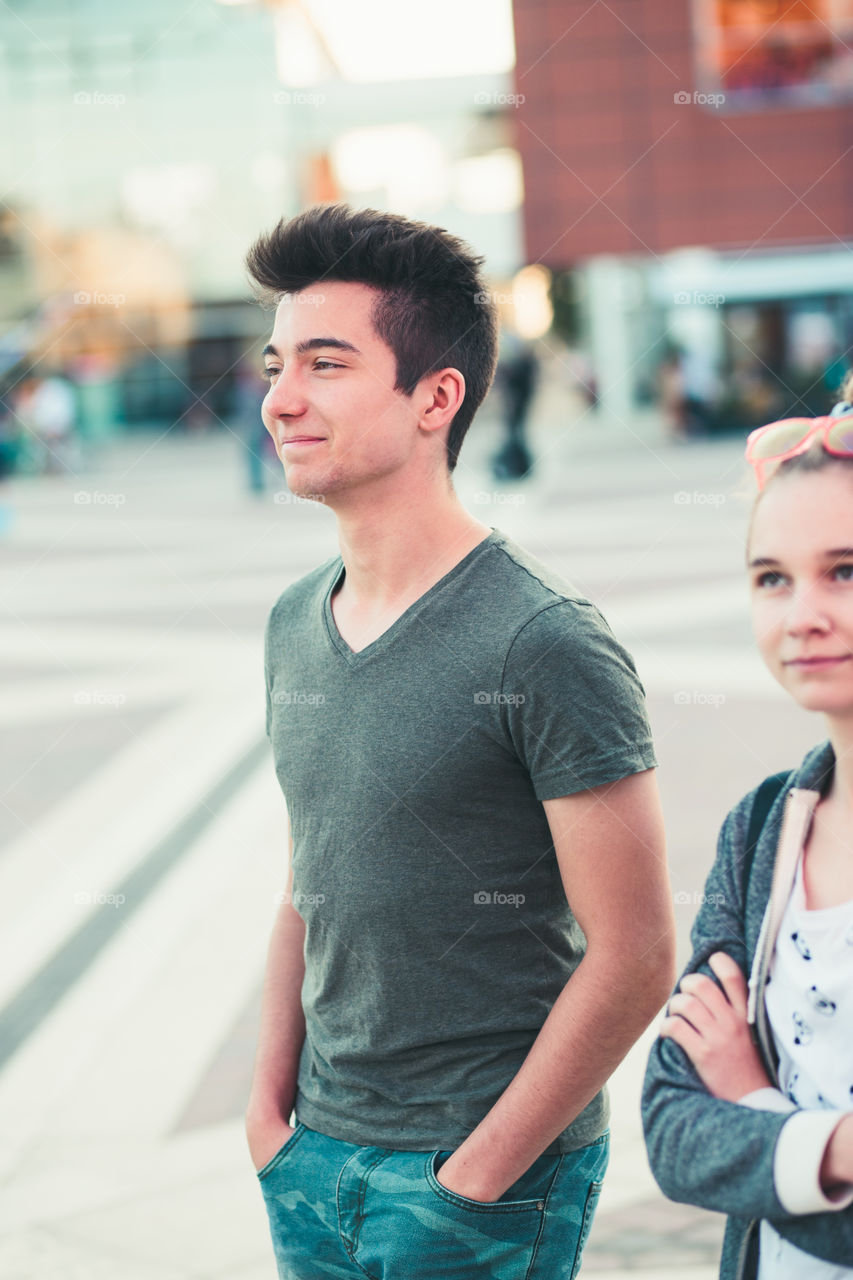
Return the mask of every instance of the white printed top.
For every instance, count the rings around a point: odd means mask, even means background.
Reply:
[[[778,1096],[778,1109],[798,1108],[826,1113],[827,1126],[813,1153],[817,1156],[816,1181],[823,1150],[840,1112],[853,1111],[853,900],[817,911],[806,909],[801,854],[792,891],[780,926],[765,995],[768,1018],[779,1057],[778,1078],[785,1098]],[[767,1221],[761,1223],[759,1280],[853,1280],[853,1269],[822,1261],[786,1242]],[[803,1143],[784,1142],[780,1134],[774,1166],[777,1194],[786,1203],[780,1181],[803,1176],[803,1166],[815,1163],[806,1157]],[[849,1195],[837,1200],[826,1199],[824,1209],[838,1209],[851,1201]],[[765,1090],[750,1096],[751,1105],[769,1105],[758,1098],[772,1091]],[[782,1136],[793,1125],[793,1116],[782,1132]],[[797,1130],[804,1137],[804,1125]]]

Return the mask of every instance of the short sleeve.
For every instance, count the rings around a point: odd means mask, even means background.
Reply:
[[[269,739],[271,731],[272,709],[271,693],[272,687],[272,675],[270,665],[270,639],[271,615],[267,621],[264,634],[264,673],[265,695],[265,727],[266,735]]]
[[[512,642],[504,668],[501,703],[515,751],[528,770],[537,798],[541,801],[575,793],[653,768],[657,764],[645,704],[645,695],[630,654],[615,638],[601,613],[589,602],[562,600],[540,611],[520,629]]]

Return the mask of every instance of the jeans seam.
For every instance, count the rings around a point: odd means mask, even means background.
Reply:
[[[559,1173],[566,1156],[561,1155],[546,1193],[543,1199],[543,1209],[541,1213],[540,1224],[529,1264],[525,1273],[525,1280],[531,1280],[544,1230],[549,1201]]]
[[[363,1266],[355,1256],[364,1219],[363,1208],[369,1177],[375,1167],[388,1156],[386,1149],[379,1149],[377,1155],[368,1165],[359,1179],[359,1186],[355,1217],[354,1235],[351,1241],[343,1232],[341,1222],[340,1190],[341,1182],[347,1165],[363,1153],[364,1147],[352,1154],[339,1171],[336,1187],[336,1198],[338,1214],[338,1234],[348,1258],[371,1280],[380,1280]]]
[[[590,1182],[584,1204],[584,1210],[581,1219],[578,1241],[572,1267],[571,1276],[574,1277],[578,1274],[580,1259],[591,1229],[591,1219],[585,1236],[584,1229],[587,1224],[587,1218],[590,1211],[590,1203],[594,1196],[596,1206],[603,1184],[603,1180],[592,1178]]]

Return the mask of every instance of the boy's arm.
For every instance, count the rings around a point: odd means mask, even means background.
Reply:
[[[484,1201],[497,1200],[593,1098],[667,998],[674,977],[674,926],[671,894],[665,860],[663,829],[655,775],[650,769],[606,785],[544,803],[567,898],[588,942],[586,954],[558,997],[519,1071],[482,1121],[440,1168],[439,1181],[459,1194]]]
[[[298,1066],[305,1035],[305,1022],[301,1001],[301,991],[304,975],[304,922],[292,904],[292,836],[289,836],[288,873],[286,891],[274,923],[267,958],[258,1038],[251,1091],[246,1113],[246,1129],[250,1153],[256,1169],[262,1168],[282,1146],[293,1131],[289,1123],[295,1100]]]

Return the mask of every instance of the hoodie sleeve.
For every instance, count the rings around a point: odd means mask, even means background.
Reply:
[[[706,1089],[684,1051],[671,1040],[658,1038],[651,1049],[642,1095],[642,1117],[650,1165],[658,1185],[669,1198],[744,1219],[767,1219],[786,1240],[804,1251],[831,1263],[848,1266],[853,1255],[853,1205],[817,1212],[814,1205],[793,1213],[791,1203],[784,1205],[777,1192],[778,1146],[787,1125],[799,1126],[808,1114],[801,1109],[777,1111],[716,1099]],[[691,933],[694,954],[683,972],[701,971],[714,978],[706,961],[718,949],[728,952],[748,977],[749,967],[744,931],[745,906],[742,893],[742,859],[754,791],[729,814],[720,832],[716,860],[707,879],[702,903]]]
[[[740,1217],[777,1219],[785,1213],[774,1188],[773,1160],[776,1141],[788,1115],[759,1111],[711,1096],[682,1049],[671,1040],[659,1038],[653,1043],[642,1094],[642,1116],[651,1169],[658,1184],[669,1198]],[[693,955],[683,973],[701,971],[714,978],[707,964],[708,957],[718,950],[726,952],[748,973],[737,850],[743,848],[752,792],[727,818],[720,833],[716,860],[706,881],[702,904],[692,930]]]

